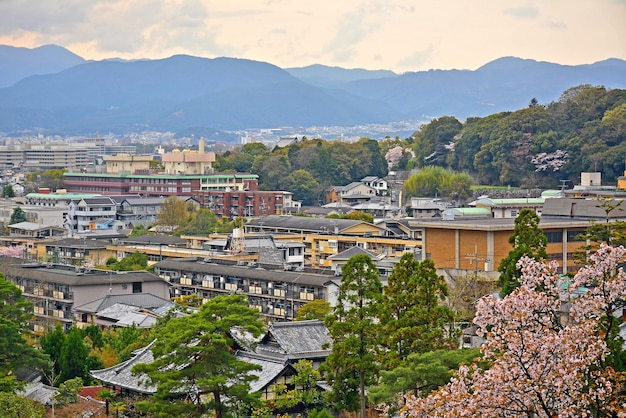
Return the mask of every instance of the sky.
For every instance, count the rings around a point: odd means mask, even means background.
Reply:
[[[610,58],[626,59],[626,0],[0,0],[0,44],[31,48],[49,44],[62,46],[86,59],[100,60],[110,58],[137,59],[155,59],[184,54],[210,58],[223,57],[241,58],[267,62],[283,68],[300,67],[316,64],[346,68],[383,69],[399,73],[435,69],[475,69],[497,58],[510,56],[569,65],[588,64]]]

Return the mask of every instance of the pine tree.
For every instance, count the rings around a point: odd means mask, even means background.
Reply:
[[[249,308],[246,297],[241,294],[215,297],[202,306],[199,312],[178,318],[171,317],[158,324],[155,330],[156,341],[152,349],[155,361],[150,364],[139,364],[134,367],[133,373],[146,373],[151,383],[157,385],[157,390],[151,400],[136,404],[139,409],[162,417],[203,416],[211,410],[216,418],[221,418],[227,414],[255,402],[256,395],[250,393],[250,382],[257,378],[250,373],[260,367],[238,359],[235,354],[231,332],[236,326],[256,336],[260,335],[263,326],[260,320],[258,311]],[[202,402],[206,397],[210,398],[209,402]]]
[[[324,370],[328,372],[327,378],[332,387],[331,399],[339,407],[352,412],[360,411],[361,417],[365,418],[366,408],[366,387],[376,381],[380,366],[377,360],[381,345],[381,324],[379,318],[382,301],[382,288],[377,267],[367,255],[361,253],[351,258],[342,269],[343,274],[336,306],[334,312],[326,318],[326,324],[333,339],[332,351],[324,365]]]

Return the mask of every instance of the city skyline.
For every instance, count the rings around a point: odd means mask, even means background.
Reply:
[[[319,64],[347,68],[388,69],[399,73],[435,69],[475,69],[497,58],[510,56],[569,65],[589,64],[609,58],[626,59],[626,0],[539,1],[535,0],[485,1],[449,0],[444,3],[431,0],[408,1],[404,0],[338,1],[322,0],[311,4],[292,0],[249,0],[230,2],[136,0],[132,2],[117,0],[35,2],[4,0],[0,3],[0,44],[31,48],[49,44],[60,45],[86,59],[154,59],[183,54],[212,58],[224,56],[262,61],[286,68]]]

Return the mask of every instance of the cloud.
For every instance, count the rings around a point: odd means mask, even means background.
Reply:
[[[539,9],[535,7],[528,5],[518,7],[505,9],[504,13],[517,18],[529,19],[533,19],[539,16]]]

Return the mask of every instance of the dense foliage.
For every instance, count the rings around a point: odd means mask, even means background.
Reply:
[[[263,330],[258,311],[249,308],[247,298],[242,295],[230,295],[213,298],[201,307],[199,312],[180,317],[167,317],[159,322],[155,330],[155,342],[152,350],[155,361],[150,364],[138,364],[134,366],[133,373],[145,373],[151,383],[157,386],[157,390],[150,400],[136,404],[140,410],[164,417],[203,416],[210,412],[217,418],[232,416],[241,416],[255,401],[255,394],[250,394],[250,382],[257,378],[250,373],[261,367],[241,360],[235,356],[235,344],[231,335],[232,329],[238,327],[257,338]]]
[[[13,392],[22,385],[15,379],[15,372],[21,367],[27,366],[36,369],[42,370],[47,366],[48,356],[27,343],[26,337],[31,334],[27,326],[28,321],[32,315],[32,303],[25,301],[19,288],[0,275],[0,392]]]
[[[609,90],[600,86],[582,85],[566,90],[558,101],[541,106],[533,99],[528,108],[510,112],[504,112],[481,118],[470,118],[462,123],[449,116],[436,119],[425,125],[409,139],[412,143],[417,167],[436,165],[460,172],[468,172],[482,184],[499,185],[556,187],[560,180],[566,179],[576,184],[581,172],[601,171],[606,182],[612,182],[623,173],[626,156],[626,90]]]

